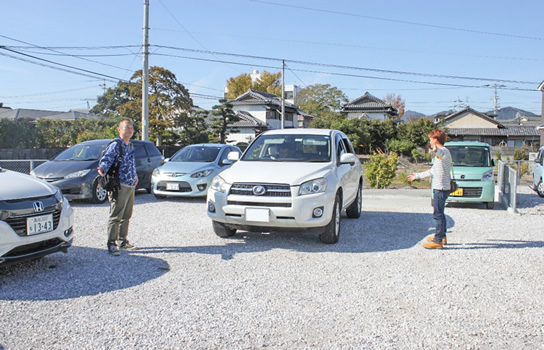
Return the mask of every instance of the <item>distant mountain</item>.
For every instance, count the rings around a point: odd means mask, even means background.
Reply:
[[[526,111],[518,108],[512,107],[504,107],[499,110],[499,113],[497,117],[497,120],[511,120],[515,118],[516,118],[517,114],[520,113],[520,115],[524,115],[530,117],[539,117],[539,116],[531,112]],[[485,113],[485,114],[489,115],[493,115],[495,111],[490,111]]]
[[[426,118],[427,116],[424,114],[419,112],[408,110],[406,110],[402,118],[403,121],[417,120],[422,118]]]

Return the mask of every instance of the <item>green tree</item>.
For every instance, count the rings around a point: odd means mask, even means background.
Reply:
[[[276,96],[281,97],[282,84],[281,83],[281,72],[275,73],[271,73],[264,71],[261,75],[253,84],[252,88],[255,90],[265,92],[276,95]]]
[[[423,147],[428,143],[428,135],[435,127],[433,121],[427,118],[422,118],[417,120],[408,121],[404,123],[400,123],[398,126],[397,136],[399,140],[404,141],[409,141],[416,145],[416,146]]]
[[[226,98],[230,100],[234,99],[248,91],[252,87],[252,83],[250,74],[244,73],[236,77],[232,77],[227,80],[227,88],[228,92]]]
[[[177,81],[175,74],[162,67],[151,67],[149,71],[149,116],[150,140],[156,140],[158,146],[162,143],[163,136],[169,136],[167,143],[176,142],[177,137],[171,137],[174,128],[181,128],[184,122],[190,113],[193,104],[188,91],[182,84]],[[132,119],[136,130],[139,126],[141,118],[142,95],[141,86],[142,70],[138,70],[131,78],[130,82],[119,82],[117,86],[109,89],[104,95],[98,98],[98,104],[90,111],[109,117]]]
[[[227,88],[228,92],[226,96],[227,100],[232,100],[245,93],[250,89],[256,90],[273,94],[277,96],[281,97],[281,72],[275,73],[271,73],[264,71],[259,78],[252,82],[250,74],[244,73],[236,77],[230,78],[227,81]]]
[[[25,118],[16,120],[0,119],[0,148],[34,148],[39,142],[39,131],[36,127],[35,121],[31,119],[26,119]]]
[[[229,133],[236,133],[240,131],[236,128],[232,126],[232,125],[241,119],[234,113],[232,109],[232,105],[228,103],[226,99],[219,100],[220,105],[214,105],[212,108],[212,113],[214,117],[211,118],[212,123],[211,126],[212,132],[212,136],[217,143],[226,144],[226,139]]]
[[[198,143],[204,143],[208,142],[208,137],[206,131],[208,126],[205,119],[208,114],[208,111],[201,110],[191,115],[184,116],[180,121],[181,126],[181,130],[179,133],[179,141],[182,145],[186,145]]]
[[[342,105],[348,102],[348,100],[344,93],[339,89],[328,84],[314,84],[302,89],[297,96],[297,106],[304,112],[313,116],[314,118],[312,127],[323,125],[342,119],[340,112],[342,108]]]

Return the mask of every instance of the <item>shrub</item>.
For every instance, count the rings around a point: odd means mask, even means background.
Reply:
[[[529,160],[528,148],[522,148],[521,149],[517,149],[514,151],[513,160]]]
[[[395,152],[391,152],[388,156],[382,153],[375,153],[365,165],[365,174],[368,179],[372,188],[384,188],[391,184],[392,180],[395,176],[397,168],[398,160],[398,156]]]

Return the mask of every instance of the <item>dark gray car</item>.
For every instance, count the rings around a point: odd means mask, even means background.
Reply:
[[[107,198],[107,192],[100,187],[97,170],[99,158],[106,147],[112,140],[105,139],[82,142],[69,148],[58,155],[53,159],[36,167],[30,174],[60,188],[64,196],[69,199],[89,199],[96,203],[103,203]],[[144,188],[151,194],[151,175],[154,169],[161,164],[163,157],[160,152],[151,141],[131,140],[135,148],[135,156],[137,173],[139,178],[137,189]]]

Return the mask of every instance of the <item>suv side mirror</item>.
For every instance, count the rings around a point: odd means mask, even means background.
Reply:
[[[352,153],[345,153],[341,155],[340,160],[340,164],[349,164],[352,166],[359,161],[356,155]]]
[[[240,156],[238,152],[234,151],[230,152],[229,151],[227,158],[228,160],[234,162],[239,160]]]

